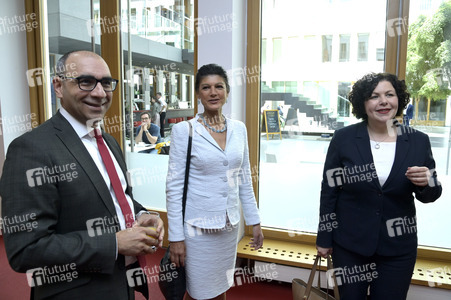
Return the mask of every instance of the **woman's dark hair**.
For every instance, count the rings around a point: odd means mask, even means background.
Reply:
[[[228,80],[227,72],[220,66],[216,64],[208,64],[201,67],[200,67],[196,75],[195,82],[195,91],[198,92],[200,87],[200,83],[203,78],[210,75],[217,75],[223,78],[225,82],[226,86],[227,93],[231,92],[230,91],[230,86]]]
[[[387,81],[392,84],[398,98],[398,110],[395,116],[400,116],[409,102],[410,95],[405,84],[404,80],[399,80],[396,75],[388,73],[369,73],[354,83],[351,91],[348,96],[348,98],[352,105],[352,112],[355,117],[367,121],[368,119],[365,108],[365,102],[369,99],[377,85],[382,81]]]

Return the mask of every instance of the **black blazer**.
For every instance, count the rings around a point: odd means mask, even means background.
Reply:
[[[12,226],[4,228],[4,241],[9,262],[15,271],[24,272],[31,269],[58,266],[74,265],[77,279],[56,281],[51,284],[37,284],[32,289],[32,299],[129,299],[124,256],[120,255],[116,258],[116,239],[115,234],[119,227],[113,200],[102,176],[82,142],[68,121],[59,113],[37,128],[15,139],[9,146],[0,184],[0,192],[2,199],[2,217],[13,218],[20,215],[23,224],[28,223],[31,230],[12,230]],[[103,136],[125,175],[126,167],[119,145],[112,136],[105,134]],[[88,231],[88,221],[97,218],[104,218],[104,230],[100,232]],[[48,177],[44,183],[42,176],[38,176],[41,169],[47,168],[46,174],[55,173],[55,165],[58,169],[59,177]],[[135,213],[144,209],[140,204],[134,201]],[[132,196],[130,186],[126,192]]]
[[[390,174],[383,186],[381,187],[375,170],[366,122],[361,122],[336,131],[330,143],[324,167],[320,205],[320,219],[317,237],[317,245],[326,248],[332,247],[336,243],[349,250],[365,256],[370,256],[376,253],[389,256],[400,255],[416,250],[417,244],[416,221],[416,213],[414,201],[414,196],[423,203],[433,202],[440,197],[442,189],[435,171],[435,162],[432,155],[430,142],[427,135],[412,128],[397,124],[398,135],[394,162]],[[428,186],[424,187],[415,186],[405,175],[407,168],[413,166],[426,166],[432,171],[433,175]]]

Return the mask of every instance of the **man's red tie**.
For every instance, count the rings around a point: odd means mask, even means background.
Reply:
[[[110,155],[109,151],[104,142],[101,133],[100,129],[95,129],[94,134],[97,142],[98,148],[105,166],[113,188],[115,194],[121,209],[123,215],[125,219],[126,226],[127,228],[132,227],[134,220],[134,215],[130,208],[121,183],[112,159]],[[138,261],[141,268],[145,271],[146,261],[145,256],[137,256]]]

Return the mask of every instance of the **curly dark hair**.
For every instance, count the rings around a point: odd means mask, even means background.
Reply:
[[[226,86],[227,93],[231,92],[230,91],[230,87],[228,79],[227,72],[220,66],[216,64],[208,64],[201,67],[200,67],[196,75],[195,82],[195,91],[198,92],[199,90],[201,80],[206,76],[213,75],[217,75],[223,78],[225,82]]]
[[[393,85],[398,99],[398,110],[395,116],[401,116],[405,107],[406,107],[410,100],[410,95],[408,91],[404,80],[399,80],[396,75],[388,73],[369,73],[354,83],[351,92],[349,93],[348,98],[352,105],[352,112],[355,117],[367,121],[368,119],[365,108],[365,102],[369,99],[377,85],[382,81],[388,81]]]

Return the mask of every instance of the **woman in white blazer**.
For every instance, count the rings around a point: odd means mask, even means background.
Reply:
[[[225,292],[232,286],[238,241],[238,226],[240,219],[240,201],[242,206],[246,225],[253,225],[253,248],[258,249],[263,245],[263,237],[258,209],[253,191],[250,170],[246,126],[241,122],[227,118],[222,115],[222,108],[226,101],[230,88],[225,70],[216,64],[201,66],[196,75],[195,88],[197,98],[201,100],[205,111],[189,121],[193,127],[193,135],[185,217],[183,223],[182,208],[182,201],[189,130],[188,122],[177,123],[172,129],[170,155],[166,189],[171,261],[179,265],[185,266],[187,277],[187,299],[225,299]]]

